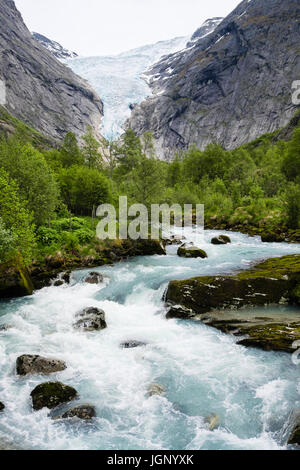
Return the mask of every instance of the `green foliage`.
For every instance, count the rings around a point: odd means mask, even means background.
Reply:
[[[300,178],[300,127],[294,131],[293,137],[287,148],[287,153],[285,158],[283,162],[283,170],[288,180],[295,181]]]
[[[290,183],[287,188],[286,194],[287,210],[287,222],[289,227],[293,229],[300,228],[300,184]]]
[[[28,208],[33,213],[35,225],[39,225],[45,223],[48,218],[53,216],[59,197],[59,190],[53,173],[49,168],[42,154],[31,146],[20,143],[18,139],[12,138],[7,141],[3,139],[0,142],[0,168],[3,168],[18,184],[22,198],[28,202]]]
[[[22,258],[25,263],[29,263],[32,259],[35,242],[34,227],[32,221],[32,217],[26,206],[26,204],[19,196],[20,191],[15,181],[9,178],[8,174],[2,169],[0,169],[0,210],[3,234],[4,238],[2,242],[2,246],[6,245],[7,247],[8,240],[5,241],[5,232],[6,230],[6,235],[12,237],[7,251],[2,251],[0,255],[1,260],[16,262]]]
[[[94,209],[98,207],[101,204],[111,202],[111,194],[109,181],[104,175],[97,170],[88,168],[84,166],[73,166],[73,167],[62,169],[57,176],[60,184],[61,192],[64,201],[70,210],[74,213],[80,215],[91,215]]]
[[[90,126],[86,134],[84,135],[83,140],[84,143],[82,148],[82,152],[86,162],[89,168],[101,168],[103,163],[101,154],[99,153],[99,149],[100,145],[98,141],[95,138],[91,127]]]
[[[62,166],[67,168],[76,165],[84,165],[84,157],[82,153],[79,148],[75,134],[71,132],[68,132],[65,137],[63,145],[60,150],[60,158]]]

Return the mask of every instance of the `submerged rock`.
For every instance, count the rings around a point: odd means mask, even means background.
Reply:
[[[85,279],[84,282],[91,284],[99,284],[103,282],[104,278],[102,274],[96,272],[92,272],[88,274]]]
[[[190,258],[200,258],[204,259],[208,257],[206,252],[203,250],[191,244],[185,244],[178,249],[177,253],[179,257]]]
[[[42,374],[46,375],[57,372],[65,370],[67,367],[64,361],[59,360],[50,358],[46,358],[36,355],[24,355],[17,358],[16,365],[16,370],[18,375],[24,376],[28,374]]]
[[[217,237],[214,237],[211,241],[212,244],[215,245],[225,245],[231,243],[231,241],[230,237],[223,235],[221,235]]]
[[[220,426],[220,417],[216,414],[212,414],[205,418],[205,423],[209,425],[209,430],[212,431],[216,429]]]
[[[147,345],[147,343],[133,340],[130,340],[120,344],[121,348],[128,349],[132,349],[145,346]]]
[[[163,395],[166,391],[165,387],[162,385],[157,383],[153,383],[155,384],[150,385],[147,390],[147,395],[150,397],[157,395]]]
[[[105,312],[97,308],[91,307],[92,308],[87,308],[77,314],[76,316],[78,319],[74,325],[74,328],[79,329],[86,331],[93,331],[102,330],[108,327],[105,318]]]
[[[0,403],[0,412],[3,412],[5,408],[5,406],[1,401]]]
[[[292,424],[293,428],[289,437],[288,444],[291,445],[296,445],[300,446],[300,410],[297,410],[297,411],[293,413],[292,420]]]
[[[62,280],[56,280],[53,285],[55,287],[59,287],[63,285],[64,285],[64,281]]]
[[[53,409],[59,405],[74,400],[78,396],[76,390],[72,387],[63,384],[59,382],[49,382],[38,385],[31,393],[32,400],[33,408],[36,411],[46,407],[46,408]]]
[[[6,331],[11,328],[11,326],[6,324],[2,324],[4,325],[0,325],[0,332],[2,331]]]
[[[91,405],[87,404],[85,405],[80,405],[65,412],[61,417],[62,419],[66,419],[77,418],[83,420],[90,420],[97,416],[96,415],[95,407]]]

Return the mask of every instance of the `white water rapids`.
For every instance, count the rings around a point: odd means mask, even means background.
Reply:
[[[5,412],[0,415],[0,440],[5,439],[24,449],[105,449],[110,450],[143,449],[282,449],[286,444],[285,424],[291,410],[300,407],[300,366],[295,366],[289,354],[261,351],[236,345],[237,339],[200,323],[165,319],[166,312],[162,297],[169,280],[189,278],[198,275],[227,273],[247,268],[252,261],[294,253],[300,253],[300,245],[278,244],[262,244],[258,237],[253,238],[240,234],[230,234],[233,244],[225,246],[213,246],[208,242],[217,232],[207,231],[202,247],[208,252],[208,260],[185,260],[176,256],[177,247],[169,247],[167,256],[140,257],[97,270],[109,277],[105,285],[89,285],[82,281],[87,271],[74,272],[71,285],[44,288],[32,296],[0,303],[0,324],[8,324],[12,328],[0,332],[0,399],[6,406]],[[46,408],[36,413],[32,410],[30,392],[40,383],[49,380],[62,382],[76,388],[80,394],[79,403],[90,403],[96,406],[97,418],[89,423],[74,421],[52,421]],[[37,376],[17,377],[15,371],[15,359],[22,354],[38,354],[67,361],[67,369],[49,377]],[[101,332],[85,333],[73,330],[75,313],[86,307],[97,307],[105,310],[108,328]],[[147,397],[147,388],[154,383],[161,383],[166,389],[165,396]],[[220,427],[210,432],[204,418],[215,412],[220,418]],[[145,347],[127,350],[120,348],[120,343],[129,340],[138,340],[148,343]],[[278,307],[279,314],[284,315],[288,307]],[[190,229],[187,237],[192,240],[195,235]],[[299,309],[293,312],[300,317]]]

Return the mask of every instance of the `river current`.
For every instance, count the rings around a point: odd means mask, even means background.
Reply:
[[[253,238],[237,233],[230,233],[232,245],[214,246],[210,244],[211,237],[220,232],[205,231],[205,240],[201,246],[208,253],[208,259],[182,259],[176,256],[177,247],[169,247],[167,256],[140,257],[97,269],[107,277],[103,285],[92,285],[82,282],[88,270],[74,271],[70,285],[44,288],[29,297],[0,302],[0,323],[11,326],[7,331],[0,331],[0,399],[6,406],[5,412],[0,415],[0,438],[26,449],[105,449],[109,450],[142,449],[285,449],[286,437],[285,424],[291,411],[300,407],[300,366],[294,365],[289,354],[263,351],[236,345],[237,339],[198,322],[165,320],[166,309],[162,298],[168,282],[173,279],[184,279],[199,275],[230,273],[247,268],[255,261],[300,252],[300,244],[263,244],[257,236]],[[29,393],[40,383],[49,380],[62,382],[76,388],[80,397],[78,403],[90,403],[96,406],[97,418],[91,422],[51,420],[48,409],[33,412]],[[66,370],[48,377],[38,376],[17,377],[15,371],[15,359],[22,354],[37,354],[64,360],[68,366]],[[75,313],[86,307],[98,307],[105,311],[108,328],[101,332],[83,333],[73,329]],[[147,397],[147,388],[154,383],[162,384],[166,390],[166,395]],[[220,426],[211,432],[204,419],[212,413],[219,415]],[[148,345],[135,349],[122,349],[119,344],[129,340],[141,341]],[[196,238],[192,229],[187,229],[186,236],[190,241]],[[277,307],[278,315],[285,315],[289,307]],[[300,317],[300,309],[292,311]]]

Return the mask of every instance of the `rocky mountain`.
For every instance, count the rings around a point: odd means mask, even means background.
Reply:
[[[112,56],[82,57],[68,60],[67,63],[72,69],[76,73],[88,80],[90,83],[100,95],[104,103],[104,117],[102,123],[102,132],[105,137],[111,140],[117,139],[124,131],[123,127],[125,122],[131,115],[130,109],[142,101],[151,94],[151,90],[145,81],[142,77],[143,72],[163,56],[174,52],[184,48],[189,38],[187,37],[179,37],[153,44],[147,45]]]
[[[243,0],[231,14],[218,24],[212,32],[204,35],[197,31],[187,48],[177,53],[165,57],[147,72],[148,82],[154,94],[134,109],[128,124],[139,136],[146,131],[153,131],[158,154],[162,158],[171,159],[177,149],[187,149],[189,145],[194,143],[202,149],[212,142],[217,142],[229,150],[256,138],[264,133],[271,132],[287,124],[298,107],[292,101],[292,82],[300,78],[300,2],[295,0]]]
[[[83,134],[89,124],[98,134],[103,114],[103,103],[87,82],[74,74],[71,70],[60,62],[48,51],[34,39],[24,23],[21,16],[12,0],[0,0],[0,103],[7,111],[52,139],[61,140],[67,131],[72,131],[79,136]]]
[[[60,59],[66,59],[78,57],[78,54],[67,49],[63,48],[63,46],[57,42],[51,40],[45,36],[35,32],[33,32],[32,35],[34,39],[35,39],[42,45],[57,58]]]

